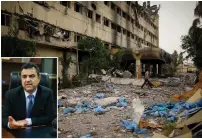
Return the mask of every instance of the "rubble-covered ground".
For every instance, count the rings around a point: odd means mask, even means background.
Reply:
[[[58,124],[59,132],[58,137],[63,138],[74,137],[78,137],[86,135],[89,133],[92,133],[92,137],[99,138],[108,138],[143,137],[152,137],[152,131],[157,130],[162,130],[160,129],[152,129],[147,128],[147,136],[133,135],[134,134],[120,125],[120,120],[132,120],[133,116],[132,100],[138,96],[146,108],[152,104],[164,102],[168,102],[170,97],[175,94],[184,92],[184,86],[171,87],[167,86],[163,86],[156,88],[149,89],[146,85],[142,90],[140,86],[128,85],[123,85],[103,83],[93,83],[93,84],[72,89],[68,89],[60,90],[58,95],[65,97],[61,101],[62,105],[66,107],[70,107],[66,100],[71,99],[77,101],[87,100],[92,102],[98,98],[92,98],[98,93],[104,93],[105,97],[126,97],[128,106],[126,108],[122,107],[115,108],[108,111],[102,114],[95,114],[92,109],[90,112],[78,112],[70,113],[64,116],[62,110],[63,112],[64,107],[59,107],[58,114]],[[155,118],[155,122],[159,124],[163,124],[165,119]]]

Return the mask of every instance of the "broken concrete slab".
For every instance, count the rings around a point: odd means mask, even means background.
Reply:
[[[173,137],[175,138],[192,138],[192,134],[188,127],[186,125],[181,131],[179,134],[181,135],[175,136]],[[167,136],[154,132],[153,133],[152,139],[153,138],[169,138]]]
[[[186,119],[179,119],[176,123],[176,128],[181,128],[185,126],[191,125],[192,124],[197,123],[202,121],[202,115],[201,117],[202,113],[202,110],[201,110],[192,116]]]
[[[201,99],[202,97],[202,90],[200,89],[198,89],[194,95],[189,98],[186,102],[194,103]],[[177,117],[181,117],[184,113],[185,112],[181,112],[180,115],[179,113]]]
[[[102,76],[102,79],[101,80],[105,82],[109,80],[111,77],[112,76],[105,75],[107,76]]]
[[[132,77],[132,73],[126,70],[126,71],[123,72],[123,78],[131,78]]]
[[[64,102],[66,107],[74,107],[79,103],[81,103],[81,98],[76,98],[78,99],[69,99]]]
[[[168,86],[175,87],[180,85],[181,83],[180,79],[178,78],[171,77],[173,78],[168,78],[168,81],[166,85]]]
[[[187,73],[183,75],[183,83],[186,85],[194,85],[196,77],[196,74],[194,73]]]
[[[107,72],[103,69],[101,69],[102,74],[105,75],[106,75]]]
[[[143,84],[144,80],[145,79],[138,79],[124,78],[117,78],[113,77],[111,78],[106,82],[110,83],[119,84],[125,85],[129,84],[137,86],[141,86]]]
[[[195,94],[188,99],[187,102],[195,102],[202,98],[202,90],[200,89],[198,89]]]
[[[182,130],[179,136],[174,137],[176,138],[192,138],[192,133],[188,127],[186,125]]]
[[[144,111],[144,106],[138,97],[136,99],[135,97],[132,101],[133,113],[132,117],[134,122],[139,123],[139,122]]]
[[[123,77],[123,72],[117,69],[112,73],[114,75],[112,76],[119,77]]]
[[[94,101],[95,103],[102,106],[103,107],[109,106],[110,105],[115,104],[119,101],[117,100],[121,97],[107,97],[109,98],[99,99]]]

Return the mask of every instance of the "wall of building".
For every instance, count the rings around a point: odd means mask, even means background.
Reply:
[[[2,4],[1,10],[11,16],[10,25],[6,26],[2,26],[2,35],[6,35],[9,31],[9,27],[13,29],[13,25],[19,26],[19,20],[21,16],[31,20],[38,23],[38,27],[40,31],[40,34],[31,38],[29,37],[27,32],[23,30],[19,30],[18,37],[22,39],[29,40],[33,40],[37,42],[37,56],[51,56],[62,57],[62,51],[58,48],[77,47],[78,37],[76,36],[84,36],[97,37],[102,40],[106,43],[108,43],[110,47],[116,46],[124,48],[130,48],[134,49],[137,48],[138,39],[141,40],[141,47],[159,47],[158,34],[159,34],[158,27],[158,16],[154,22],[152,22],[145,18],[147,16],[139,15],[139,22],[141,26],[140,28],[135,25],[134,20],[135,20],[134,13],[131,7],[131,3],[127,5],[127,2],[121,1],[114,2],[110,2],[106,5],[103,1],[91,2],[93,1],[80,1],[82,2],[71,1],[67,2],[68,6],[63,6],[59,1],[55,1],[45,2],[48,6],[48,8],[41,5],[35,2],[30,2],[16,1],[10,2],[5,0]],[[57,36],[53,35],[48,37],[44,35],[45,25],[50,25],[55,27],[58,32],[62,30],[68,31],[69,35],[69,38],[64,40]],[[71,64],[69,71],[71,77],[76,74],[76,65]],[[113,24],[120,27],[120,33],[116,27],[116,29],[112,29]],[[106,26],[104,23],[105,17],[108,21],[110,26]],[[80,5],[80,12],[76,12],[76,5]],[[72,58],[76,61],[76,54],[72,52]],[[89,18],[89,10],[93,12],[92,18]],[[100,15],[100,20],[96,19],[96,14]],[[62,66],[59,64],[58,72],[61,71]],[[92,4],[96,5],[96,10],[92,8]],[[113,4],[115,5],[115,10],[111,9]],[[123,17],[123,13],[127,13],[126,18]],[[119,15],[117,8],[121,11]],[[61,77],[61,73],[59,72],[59,76]],[[126,31],[124,35],[124,30]],[[130,20],[127,18],[130,17]]]
[[[194,72],[198,69],[192,64],[187,65],[185,64],[180,64],[177,68],[177,72],[180,73]]]
[[[65,45],[71,47],[76,45],[74,37],[76,33],[77,34],[84,35],[92,37],[97,37],[106,42],[115,45],[126,48],[133,48],[137,47],[137,42],[136,38],[144,39],[153,45],[158,47],[158,38],[151,37],[151,35],[145,33],[146,30],[153,34],[153,36],[158,36],[158,26],[156,21],[153,23],[157,24],[157,29],[155,29],[141,16],[139,17],[139,21],[144,30],[139,29],[133,24],[129,20],[125,19],[122,15],[118,14],[116,10],[112,10],[111,6],[112,2],[109,2],[109,6],[107,6],[102,2],[93,2],[96,6],[96,10],[93,10],[92,5],[91,7],[92,2],[85,2],[87,1],[78,2],[78,4],[81,4],[81,12],[75,12],[75,6],[77,2],[70,2],[70,6],[67,8],[59,3],[61,2],[59,1],[56,2],[47,2],[50,8],[46,8],[34,2],[6,2],[2,3],[2,9],[12,13],[25,14],[31,15],[32,17],[45,22],[59,27],[66,30],[71,31],[71,35],[70,40],[62,43],[58,40],[51,39],[53,40],[50,42],[56,42],[60,45],[64,47]],[[127,5],[123,0],[122,2],[113,2],[117,7],[121,8],[121,10],[129,15],[131,20],[134,19],[134,13],[131,6]],[[119,33],[118,31],[111,28],[111,23],[121,26],[121,32]],[[109,21],[109,27],[104,25],[104,18],[107,18]],[[88,17],[88,10],[91,10],[93,13],[92,19]],[[100,23],[96,21],[96,14],[100,14]],[[141,44],[143,47],[147,47],[146,42]],[[127,30],[126,31],[126,35],[123,34],[123,29]],[[127,32],[130,32],[130,37],[127,36]],[[132,38],[132,34],[134,35],[134,39]]]
[[[62,68],[62,66],[60,61],[59,58],[63,56],[63,54],[62,50],[54,49],[53,49],[49,47],[47,47],[41,44],[37,44],[37,56],[40,57],[58,57],[58,77],[62,78],[62,72],[61,74]],[[70,79],[72,78],[72,76],[77,74],[76,64],[72,63],[71,63],[69,68],[68,71]],[[72,59],[72,61],[76,62],[77,61],[76,57],[76,53],[71,52],[67,52],[67,54],[71,55]]]

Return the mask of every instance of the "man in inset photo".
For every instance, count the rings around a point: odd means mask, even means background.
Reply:
[[[21,70],[20,76],[21,80],[21,85],[13,89],[8,90],[5,94],[4,105],[3,104],[2,116],[2,120],[3,128],[6,128],[10,130],[22,129],[22,128],[38,126],[44,126],[51,125],[51,124],[56,118],[56,107],[53,96],[53,91],[49,88],[46,87],[39,84],[41,79],[40,75],[39,68],[36,64],[29,62],[22,65]],[[40,133],[43,134],[45,133]]]

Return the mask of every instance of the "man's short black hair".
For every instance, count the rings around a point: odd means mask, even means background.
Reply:
[[[39,68],[35,63],[29,62],[24,64],[21,66],[21,71],[24,69],[30,69],[34,67],[36,70],[38,77],[39,75]]]

